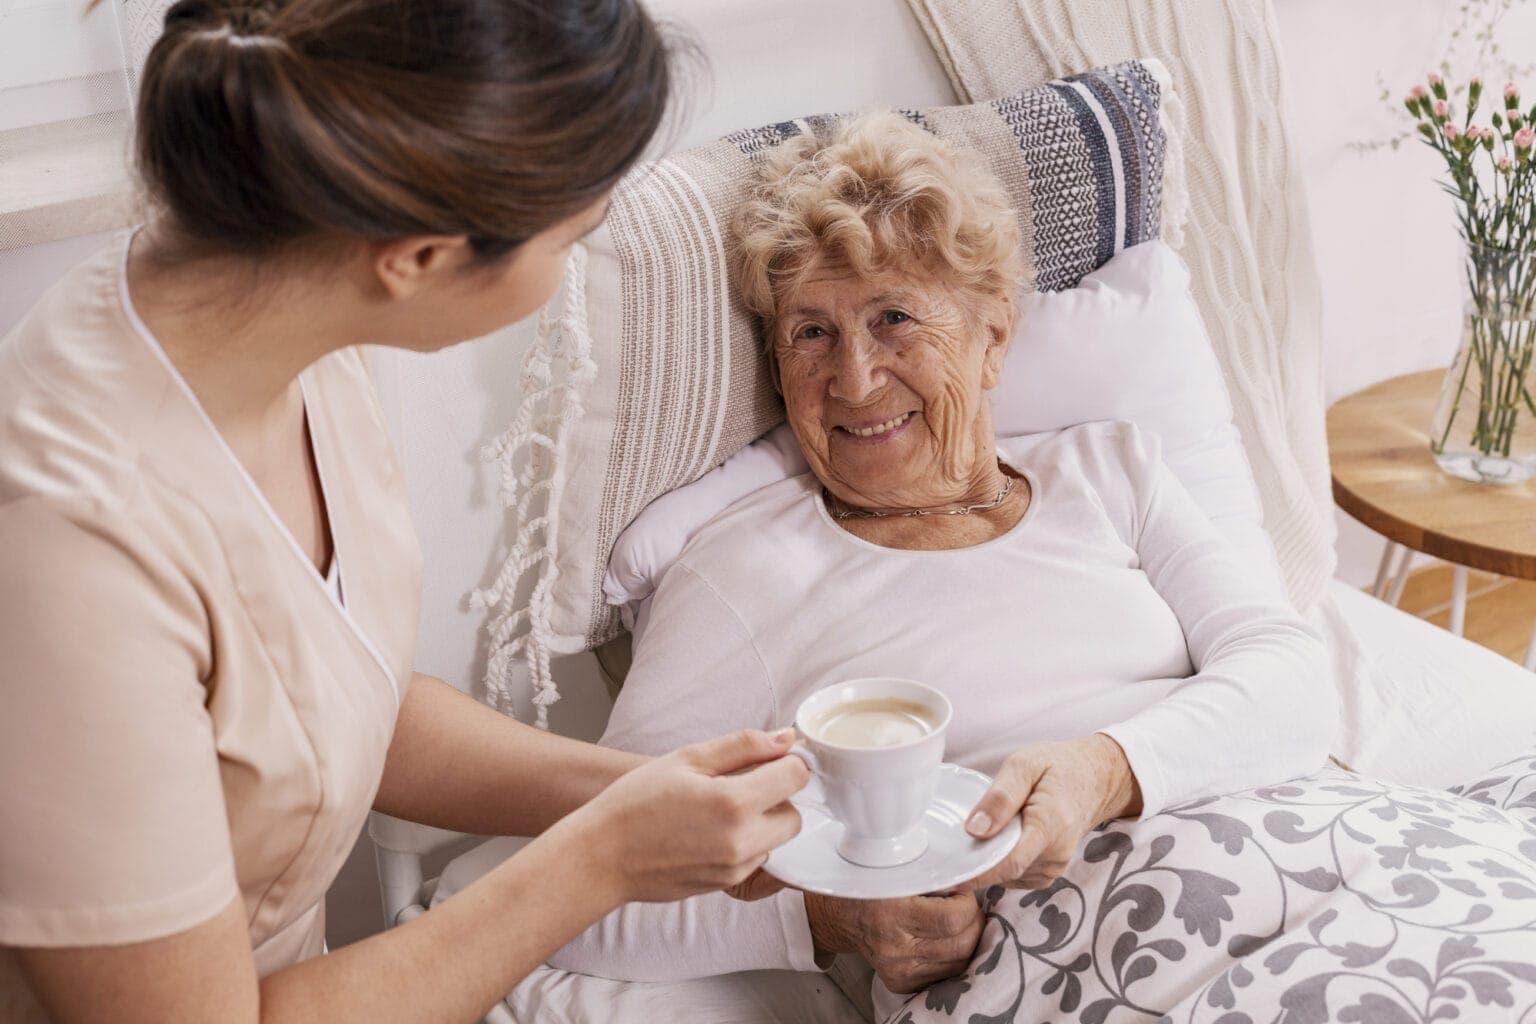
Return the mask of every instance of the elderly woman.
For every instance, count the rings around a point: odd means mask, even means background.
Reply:
[[[999,443],[988,399],[1007,354],[1021,274],[1017,220],[1000,185],[980,162],[893,114],[860,119],[831,139],[791,139],[765,163],[763,186],[737,220],[740,291],[760,318],[789,419],[812,472],[753,493],[704,528],[665,577],[603,742],[652,754],[728,729],[784,725],[805,696],[838,679],[895,673],[943,688],[955,706],[946,757],[997,777],[967,827],[986,837],[1022,813],[1022,837],[1009,859],[986,878],[1037,887],[1061,873],[1088,830],[1111,817],[1150,815],[1181,801],[1294,777],[1323,765],[1337,714],[1320,640],[1283,599],[1272,567],[1244,565],[1160,460],[1157,443],[1127,423],[1098,423]],[[983,919],[972,893],[864,903],[785,890],[752,904],[709,895],[671,906],[630,905],[584,935],[551,961],[558,967],[620,979],[670,979],[759,968],[812,969],[840,950],[864,953],[891,990],[910,991],[960,970],[974,950]]]

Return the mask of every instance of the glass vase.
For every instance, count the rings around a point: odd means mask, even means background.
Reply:
[[[1446,473],[1476,483],[1512,484],[1536,476],[1536,369],[1532,364],[1536,340],[1536,248],[1508,250],[1469,243],[1465,268],[1469,293],[1458,352],[1444,380],[1431,431],[1430,446],[1433,457]]]

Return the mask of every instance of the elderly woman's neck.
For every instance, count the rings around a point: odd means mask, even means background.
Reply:
[[[843,509],[877,513],[904,512],[919,508],[935,510],[966,506],[993,501],[1009,479],[998,459],[995,444],[989,429],[983,438],[961,440],[959,446],[966,449],[963,455],[946,454],[940,461],[943,465],[935,466],[915,480],[905,473],[895,473],[889,478],[879,474],[832,474],[827,490]]]
[[[932,496],[942,499],[922,506],[849,501],[828,491],[827,507],[839,526],[862,539],[884,547],[909,550],[943,550],[969,547],[995,539],[1014,527],[1023,517],[1033,498],[1028,480],[997,462],[995,450],[989,449],[986,457],[978,458],[967,474],[954,485],[935,489]],[[921,515],[906,514],[920,508],[929,514]]]

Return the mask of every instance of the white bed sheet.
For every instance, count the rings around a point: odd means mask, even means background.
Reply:
[[[1399,610],[1335,579],[1317,617],[1333,656],[1341,700],[1341,727],[1332,752],[1344,765],[1365,774],[1394,781],[1440,788],[1464,781],[1473,774],[1519,753],[1536,738],[1536,676],[1511,660]]]

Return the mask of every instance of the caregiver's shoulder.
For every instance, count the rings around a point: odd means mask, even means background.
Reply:
[[[103,612],[105,625],[132,630],[145,606],[171,600],[190,620],[198,618],[196,595],[170,558],[201,521],[188,494],[168,484],[158,469],[186,457],[187,438],[157,430],[157,413],[172,398],[172,378],[156,363],[150,348],[131,334],[115,297],[122,245],[115,243],[69,271],[10,332],[0,339],[0,576],[35,598],[60,580],[70,581],[61,618],[82,624],[102,593],[135,593],[134,601]],[[41,598],[29,602],[30,614],[42,615]],[[151,446],[157,443],[168,453],[157,461]]]
[[[168,382],[170,378],[151,363],[148,349],[133,338],[115,301],[117,255],[110,246],[67,272],[11,331],[0,339],[0,503],[28,496],[45,496],[61,506],[110,505],[145,484],[142,468],[144,422],[158,402],[155,374]]]

